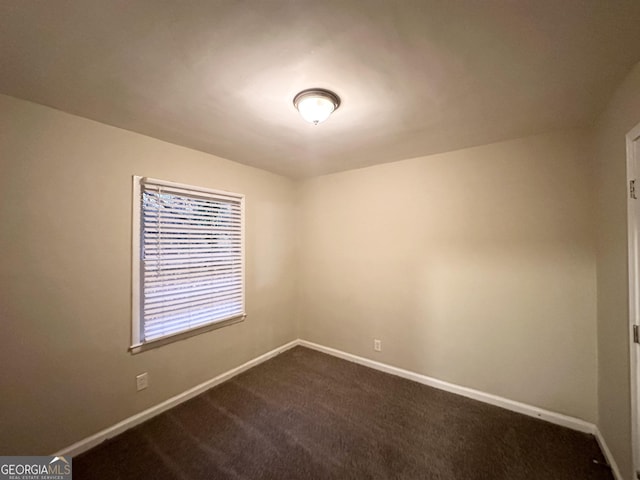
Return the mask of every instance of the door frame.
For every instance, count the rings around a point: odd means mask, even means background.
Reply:
[[[634,142],[640,139],[640,123],[626,134],[627,164],[627,205],[628,239],[628,265],[629,287],[629,335],[630,369],[631,411],[632,455],[634,472],[637,476],[640,471],[640,382],[638,378],[640,371],[640,345],[634,342],[633,325],[640,325],[640,188],[640,148],[634,148]],[[633,193],[632,184],[635,188],[635,196]]]

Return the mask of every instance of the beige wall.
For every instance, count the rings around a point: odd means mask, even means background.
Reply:
[[[627,255],[626,154],[625,134],[640,122],[640,64],[638,64],[619,87],[599,121],[596,131],[596,141],[597,241],[598,334],[599,427],[625,478],[632,477],[630,397],[629,342]]]
[[[0,328],[0,454],[49,454],[291,340],[297,337],[292,309],[294,290],[294,186],[291,180],[202,153],[0,95]],[[131,176],[135,174],[246,193],[247,231],[247,306],[249,315],[247,321],[133,356],[126,352],[130,342],[131,200]],[[150,374],[150,389],[139,393],[135,392],[135,375],[145,370]]]
[[[315,178],[305,182],[301,191],[300,241],[301,249],[299,310],[302,338],[444,380],[595,422],[597,417],[596,372],[595,264],[590,199],[590,137],[586,131],[569,131],[505,142]],[[382,339],[383,352],[373,352],[373,338]]]

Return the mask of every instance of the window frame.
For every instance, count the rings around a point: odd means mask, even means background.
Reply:
[[[227,191],[213,189],[141,176],[133,175],[132,200],[132,243],[131,270],[132,274],[131,295],[131,306],[132,310],[131,323],[131,344],[129,351],[134,354],[206,332],[241,322],[246,318],[246,282],[245,195]],[[159,338],[148,340],[143,340],[144,318],[142,313],[143,303],[142,292],[144,291],[142,270],[143,266],[141,238],[143,234],[142,225],[142,185],[145,181],[155,184],[200,193],[232,197],[240,201],[241,235],[241,273],[242,313],[226,319],[212,321],[205,324],[183,330]]]

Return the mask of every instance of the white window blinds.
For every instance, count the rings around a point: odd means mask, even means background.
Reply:
[[[183,185],[153,179],[137,177],[139,181],[140,216],[139,220],[140,250],[139,334],[138,343],[143,343],[174,335],[210,324],[244,316],[244,284],[243,227],[244,196]]]

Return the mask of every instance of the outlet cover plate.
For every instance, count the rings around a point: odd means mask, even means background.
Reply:
[[[149,383],[148,382],[148,374],[149,373],[145,372],[136,376],[136,381],[137,391],[140,391],[145,389],[148,388]]]

